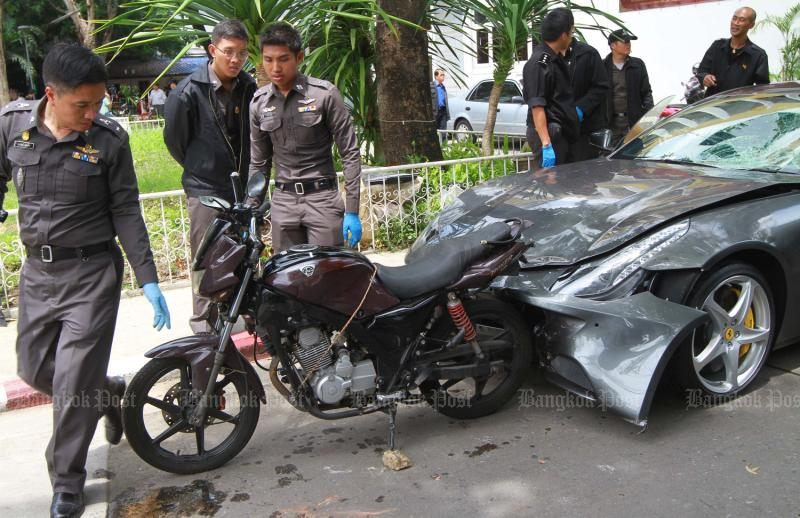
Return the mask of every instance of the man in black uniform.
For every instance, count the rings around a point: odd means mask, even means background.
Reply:
[[[74,44],[56,44],[45,59],[42,73],[46,96],[39,101],[17,101],[6,106],[0,115],[0,206],[8,181],[13,179],[19,199],[20,236],[28,256],[21,270],[17,348],[19,376],[32,387],[53,397],[53,434],[45,455],[54,493],[50,516],[66,517],[79,516],[84,508],[82,493],[86,477],[85,460],[99,417],[107,415],[106,438],[114,445],[121,439],[122,427],[119,405],[125,386],[121,378],[106,378],[122,283],[123,259],[114,237],[118,236],[136,276],[156,314],[154,327],[169,326],[169,312],[157,283],[157,274],[138,200],[138,188],[127,134],[115,121],[98,114],[105,92],[107,76],[103,60],[87,48]]]
[[[534,157],[534,162],[544,167],[550,167],[572,161],[572,147],[578,138],[579,126],[577,111],[571,85],[569,68],[562,57],[572,42],[572,35],[574,31],[574,21],[572,13],[567,8],[556,8],[549,12],[542,23],[541,31],[543,42],[534,47],[531,57],[523,68],[523,95],[526,103],[530,109],[527,116],[527,139]]]
[[[248,58],[247,46],[250,34],[240,20],[222,20],[213,30],[209,47],[211,58],[207,66],[202,66],[180,82],[166,99],[164,140],[173,158],[183,167],[182,184],[187,197],[190,226],[190,247],[193,258],[207,228],[219,212],[200,203],[199,197],[205,195],[217,196],[233,203],[233,192],[230,179],[231,172],[238,171],[243,184],[247,181],[250,157],[249,105],[256,88],[255,81],[242,69]],[[206,333],[211,331],[209,310],[212,306],[210,300],[193,294],[193,315],[190,320],[190,326],[195,333]]]
[[[610,87],[609,81],[601,58],[597,50],[585,43],[573,38],[565,57],[571,76],[571,83],[576,104],[576,110],[580,125],[580,131],[573,149],[573,157],[576,162],[599,157],[599,149],[590,145],[589,140],[590,133],[604,129],[608,126],[608,121],[605,100]]]
[[[750,29],[754,27],[756,19],[756,11],[748,6],[736,10],[731,20],[730,27],[731,38],[717,40],[709,47],[700,64],[697,76],[703,85],[707,88],[706,97],[735,88],[757,84],[766,84],[770,82],[769,75],[768,58],[765,51],[750,41],[747,35]]]
[[[641,59],[631,56],[631,41],[638,38],[622,29],[618,29],[609,34],[608,41],[611,51],[604,61],[608,76],[611,78],[612,89],[607,98],[608,110],[610,117],[610,127],[614,142],[619,142],[645,113],[654,106],[652,91],[645,63]]]

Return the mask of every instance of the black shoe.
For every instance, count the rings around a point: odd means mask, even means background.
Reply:
[[[50,518],[78,518],[83,514],[85,507],[82,493],[76,494],[61,492],[54,493],[50,509]]]
[[[121,412],[121,405],[125,390],[125,380],[121,377],[109,377],[107,383],[107,388],[110,400],[108,405],[105,410],[105,433],[107,441],[114,446],[119,443],[122,437],[123,431],[123,426]]]

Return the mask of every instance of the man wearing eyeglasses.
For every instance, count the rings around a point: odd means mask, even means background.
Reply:
[[[247,179],[250,159],[249,105],[256,88],[255,81],[241,70],[248,58],[249,33],[241,21],[230,19],[221,22],[214,28],[208,50],[211,57],[209,63],[182,80],[166,99],[164,139],[171,154],[183,168],[182,184],[187,196],[190,225],[191,252],[193,257],[205,231],[218,212],[201,204],[198,197],[207,195],[220,197],[232,203],[234,198],[230,180],[230,172],[237,171],[245,183]],[[209,311],[211,304],[208,299],[193,295],[194,306],[190,326],[195,333],[211,332]]]

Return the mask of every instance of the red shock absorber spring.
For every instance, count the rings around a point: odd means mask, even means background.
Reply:
[[[448,297],[450,299],[447,304],[448,311],[456,327],[464,330],[464,339],[468,342],[473,341],[476,337],[476,333],[472,323],[461,301],[452,292]]]

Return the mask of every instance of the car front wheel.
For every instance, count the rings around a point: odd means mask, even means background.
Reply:
[[[678,350],[677,367],[680,385],[685,389],[699,389],[708,395],[721,399],[734,396],[749,387],[763,368],[775,337],[776,325],[774,298],[769,284],[762,274],[750,265],[743,263],[732,263],[711,271],[698,285],[689,298],[689,305],[705,311],[709,317],[709,323],[695,331],[689,340]]]

